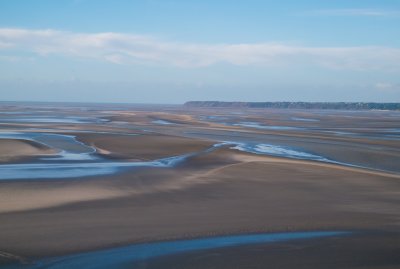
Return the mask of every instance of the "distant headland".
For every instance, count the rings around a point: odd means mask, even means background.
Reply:
[[[297,109],[323,109],[358,110],[400,110],[400,103],[386,103],[364,102],[235,102],[213,101],[189,101],[184,104],[184,106],[189,107],[204,107],[227,108],[262,108]]]

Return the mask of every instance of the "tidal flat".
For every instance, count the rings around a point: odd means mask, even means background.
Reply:
[[[400,268],[400,236],[400,111],[356,111],[226,108],[191,108],[182,106],[89,104],[68,104],[2,103],[0,109],[0,268],[283,268]]]

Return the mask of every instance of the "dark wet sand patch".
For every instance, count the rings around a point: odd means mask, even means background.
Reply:
[[[157,269],[170,268],[181,269],[224,268],[231,269],[235,268],[239,269],[246,268],[258,269],[271,268],[294,269],[292,268],[305,269],[335,269],[339,268],[344,269],[356,268],[383,269],[395,269],[400,267],[400,233],[384,232],[367,232],[344,237],[324,238],[306,240],[282,242],[271,244],[263,244],[196,252],[159,258],[147,261],[137,264],[136,268]]]
[[[18,269],[52,268],[65,269],[82,267],[102,269],[115,268],[115,269],[130,268],[137,268],[139,263],[145,262],[149,260],[181,253],[189,253],[204,250],[217,250],[237,246],[242,246],[264,244],[273,244],[276,242],[289,242],[293,240],[301,240],[315,238],[351,236],[353,232],[345,231],[312,231],[308,232],[269,233],[240,234],[236,235],[217,236],[183,240],[177,240],[137,244],[82,253],[57,257],[52,257],[33,261],[29,264],[15,263],[11,264],[9,269]]]

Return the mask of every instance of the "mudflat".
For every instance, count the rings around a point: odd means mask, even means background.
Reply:
[[[400,250],[399,243],[400,238],[398,234],[388,233],[372,233],[367,236],[355,235],[351,237],[340,237],[325,239],[296,241],[263,245],[261,244],[242,247],[230,248],[221,249],[217,251],[204,251],[181,255],[176,255],[142,262],[140,266],[151,269],[166,268],[188,269],[197,268],[267,268],[265,267],[289,269],[293,268],[310,269],[325,268],[329,269],[340,268],[371,268],[375,269],[379,268],[392,269],[398,268],[400,260],[397,254]]]
[[[122,111],[109,111],[102,107],[95,107],[101,113],[82,111],[78,116],[92,117],[94,123],[67,124],[63,123],[33,123],[0,125],[1,131],[22,133],[31,132],[65,134],[75,137],[77,150],[64,141],[53,143],[61,148],[44,149],[55,158],[46,161],[49,166],[55,165],[95,164],[112,166],[120,163],[149,162],[175,156],[184,156],[172,165],[130,166],[106,174],[68,178],[0,179],[0,261],[4,264],[21,261],[35,261],[45,257],[60,256],[139,243],[238,234],[308,231],[351,231],[349,236],[261,244],[193,252],[147,260],[131,266],[136,268],[263,268],[267,267],[296,268],[393,268],[400,266],[398,256],[400,233],[400,175],[398,170],[400,157],[397,129],[399,118],[391,115],[395,112],[344,113],[330,112],[245,110],[162,108],[126,108]],[[14,164],[23,166],[42,162],[40,156],[33,156],[32,160],[21,159]],[[15,143],[28,147],[22,139],[0,139],[1,146]],[[257,122],[261,125],[277,128],[259,128],[235,125],[241,122]],[[71,150],[73,159],[61,159],[57,157],[61,150]],[[69,107],[55,111],[64,118],[72,113]],[[10,151],[17,156],[24,155],[26,151],[14,151]],[[75,154],[83,154],[92,158],[78,159]],[[80,142],[91,150],[86,151],[78,147]],[[168,125],[156,120],[171,121]]]

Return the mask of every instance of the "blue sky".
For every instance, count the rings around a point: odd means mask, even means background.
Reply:
[[[300,0],[295,1],[239,0],[235,1],[215,0],[149,0],[135,1],[71,0],[46,1],[0,0],[0,100],[160,103],[179,103],[189,100],[265,101],[357,101],[400,102],[400,1],[341,0],[333,1]]]

